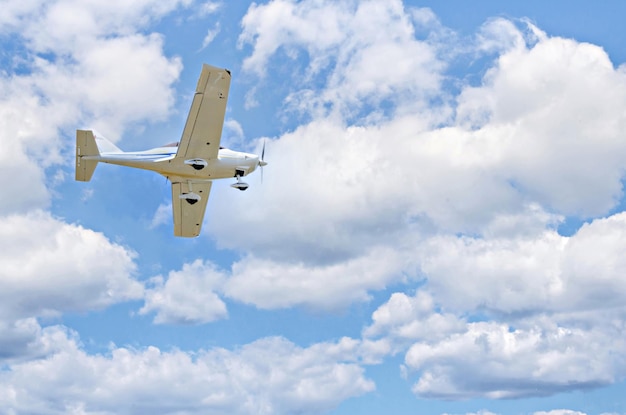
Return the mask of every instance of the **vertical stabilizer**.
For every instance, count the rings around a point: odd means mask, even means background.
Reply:
[[[98,158],[100,154],[97,146],[93,132],[90,130],[76,130],[76,174],[75,179],[78,181],[90,181],[94,171],[98,163]]]

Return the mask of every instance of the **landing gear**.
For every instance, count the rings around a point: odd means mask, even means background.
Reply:
[[[188,165],[189,165],[196,170],[201,170],[207,166],[208,164],[206,160],[202,159],[190,159],[183,162]]]
[[[188,182],[188,188],[189,192],[180,194],[179,197],[181,199],[185,199],[188,204],[192,205],[196,203],[201,200],[201,196],[193,191],[191,182]]]
[[[180,194],[178,198],[183,199],[188,203],[192,205],[198,202],[201,198],[198,194],[191,192],[193,193],[188,193]]]
[[[246,183],[241,181],[241,177],[240,174],[237,174],[236,176],[237,182],[233,184],[231,184],[231,187],[238,189],[241,191],[244,191],[250,186]],[[239,173],[239,172],[240,171],[236,172]]]

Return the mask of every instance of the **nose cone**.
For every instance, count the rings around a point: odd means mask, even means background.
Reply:
[[[250,158],[252,158],[256,161],[255,166],[255,167],[258,166],[263,167],[267,165],[267,161],[266,163],[262,158],[262,156],[260,157],[257,155],[250,155]]]

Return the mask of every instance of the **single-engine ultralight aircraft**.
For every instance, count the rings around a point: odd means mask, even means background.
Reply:
[[[102,137],[97,136],[90,130],[76,130],[76,181],[89,181],[98,163],[101,162],[155,171],[163,175],[171,182],[172,194],[172,205],[175,236],[194,237],[199,235],[213,179],[233,178],[237,180],[231,186],[242,191],[248,189],[248,184],[242,181],[242,177],[267,164],[263,159],[265,150],[264,146],[260,157],[253,154],[235,151],[220,147],[220,143],[231,77],[230,71],[204,64],[180,142],[144,151],[132,152],[124,152]]]

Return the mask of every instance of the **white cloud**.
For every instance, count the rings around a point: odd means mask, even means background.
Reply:
[[[453,232],[474,232],[499,213],[517,213],[532,203],[559,214],[599,215],[608,212],[621,195],[621,173],[626,162],[620,134],[626,122],[623,109],[626,95],[626,76],[612,66],[605,52],[599,47],[559,38],[549,38],[534,31],[531,44],[526,44],[527,35],[502,19],[488,23],[484,31],[504,32],[516,40],[503,50],[479,87],[464,87],[458,98],[456,124],[446,128],[433,128],[431,122],[448,119],[448,106],[428,110],[412,105],[394,93],[392,99],[407,116],[357,129],[333,118],[322,121],[317,119],[272,143],[274,159],[272,168],[284,177],[273,178],[283,182],[276,188],[289,195],[276,195],[265,187],[269,199],[281,198],[281,204],[291,206],[307,205],[307,221],[312,228],[324,227],[319,210],[338,198],[362,215],[361,197],[370,196],[373,208],[378,200],[395,201],[406,212],[415,211],[435,220],[437,225]],[[437,49],[426,53],[411,53],[412,48],[436,48],[413,38],[410,20],[396,8],[396,3],[369,2],[358,7],[382,7],[377,13],[368,13],[369,18],[382,20],[382,27],[400,22],[394,30],[378,32],[378,39],[365,29],[352,42],[345,37],[352,26],[359,24],[359,10],[342,35],[335,36],[323,25],[339,21],[349,12],[338,5],[321,2],[276,2],[251,7],[243,21],[244,31],[240,40],[255,46],[247,62],[249,67],[264,68],[269,58],[282,46],[307,51],[309,68],[316,68],[316,57],[332,58],[338,64],[322,75],[323,90],[314,93],[307,84],[289,100],[299,107],[298,95],[309,102],[319,96],[341,105],[367,101],[371,106],[365,119],[383,110],[388,91],[408,90],[414,103],[420,99],[414,88],[424,88],[446,99],[438,81],[415,75],[424,70],[436,77],[443,67],[436,58]],[[403,77],[401,71],[388,76],[379,66],[362,64],[379,48],[402,51],[412,81]],[[296,24],[302,16],[315,16],[322,10],[328,13],[328,23]],[[313,45],[312,37],[318,30],[327,33],[328,41]],[[397,191],[393,193],[376,187],[378,180]],[[262,220],[273,225],[274,211]],[[357,178],[346,184],[345,175]],[[406,195],[397,192],[401,184]],[[294,200],[285,203],[290,194]],[[364,212],[372,212],[368,204]]]
[[[172,207],[171,202],[170,202],[159,205],[153,216],[150,226],[151,229],[158,227],[162,225],[170,223],[172,220]]]
[[[433,297],[424,291],[417,291],[414,296],[410,297],[404,293],[393,293],[388,301],[379,307],[372,315],[373,324],[364,329],[363,334],[365,338],[380,337],[390,339],[396,351],[402,350],[413,342],[420,340],[435,341],[443,339],[455,334],[465,332],[467,322],[453,314],[437,312]]]
[[[84,120],[89,120],[91,127],[106,132],[106,136],[116,140],[124,126],[138,120],[163,120],[169,113],[174,103],[174,97],[170,86],[177,78],[182,66],[178,58],[169,59],[163,56],[161,36],[156,35],[131,35],[123,37],[108,39],[94,39],[82,49],[73,51],[77,64],[61,65],[40,61],[37,67],[41,72],[31,76],[37,86],[51,102],[69,106]]]
[[[5,364],[8,362],[14,363],[23,360],[28,360],[45,356],[49,352],[41,337],[41,327],[34,317],[12,321],[0,320],[0,363]]]
[[[215,38],[219,33],[221,29],[219,22],[217,22],[213,29],[209,29],[202,43],[202,49],[206,48]]]
[[[582,227],[568,242],[562,260],[563,289],[559,308],[567,310],[609,309],[613,307],[622,307],[626,301],[626,281],[623,277],[626,273],[626,259],[623,254],[626,249],[626,213],[622,212],[604,219],[598,219]]]
[[[402,278],[400,273],[404,264],[399,256],[393,250],[385,248],[375,248],[363,256],[335,264],[325,264],[317,266],[308,266],[302,263],[265,260],[254,257],[247,257],[233,265],[232,276],[225,282],[224,291],[228,297],[266,309],[290,307],[296,305],[303,305],[315,308],[331,309],[344,307],[348,302],[369,300],[368,290],[376,290],[384,288],[388,284]]]
[[[213,200],[213,217],[235,217],[239,226],[209,218],[205,230],[215,236],[219,246],[240,250],[245,254],[224,292],[236,299],[264,307],[277,307],[363,301],[369,291],[406,278],[426,277],[436,301],[459,312],[483,307],[505,313],[562,309],[583,283],[572,284],[566,293],[558,294],[568,269],[560,261],[567,241],[553,229],[566,215],[606,215],[621,196],[621,179],[626,163],[624,141],[620,138],[626,122],[626,77],[613,67],[602,48],[545,35],[530,24],[521,29],[502,19],[489,21],[471,53],[497,53],[480,86],[463,86],[456,100],[450,100],[439,78],[446,65],[439,60],[448,44],[416,40],[414,33],[420,18],[406,15],[398,2],[341,3],[275,1],[251,7],[242,22],[241,44],[251,44],[253,48],[243,67],[262,75],[280,49],[297,58],[304,52],[307,77],[289,99],[319,97],[340,106],[360,97],[362,116],[311,111],[312,121],[268,142],[269,161],[263,186],[253,186],[244,194],[228,192]],[[394,76],[365,63],[381,49],[403,51],[403,64]],[[378,252],[394,251],[394,256],[378,255],[385,272],[370,272],[371,266],[352,268],[355,263],[371,264]],[[326,300],[316,294],[306,299],[299,289],[321,287],[334,294]],[[430,95],[456,106],[430,106],[429,111],[420,106]],[[347,274],[358,272],[370,277],[345,281],[333,277],[336,269]],[[404,78],[402,68],[413,74],[430,71],[431,77]],[[404,88],[412,93],[413,103],[392,92]],[[387,31],[360,30],[374,20]],[[422,10],[424,23],[432,22],[432,11]],[[507,40],[498,46],[489,43],[496,38]],[[396,111],[385,112],[390,98]],[[327,18],[323,23],[317,19],[322,11]],[[613,274],[606,278],[617,288]],[[323,31],[320,42],[312,40]],[[297,282],[286,278],[297,274]],[[301,73],[292,79],[302,81]]]
[[[303,85],[307,85],[322,72],[330,71],[324,82],[326,87],[321,91],[310,91],[306,88],[296,91],[286,99],[290,107],[314,116],[325,115],[329,108],[333,114],[354,117],[367,105],[377,105],[386,100],[394,106],[399,103],[426,110],[425,100],[436,92],[442,80],[441,74],[444,64],[436,57],[434,49],[426,42],[416,40],[414,33],[415,29],[411,15],[407,14],[401,1],[338,2],[326,1],[303,1],[298,3],[282,0],[276,0],[263,5],[252,4],[242,22],[243,30],[239,40],[240,46],[252,43],[253,51],[244,61],[243,69],[261,75],[265,74],[271,56],[281,50],[294,59],[304,51],[309,60]],[[412,10],[414,16],[433,14],[426,9]]]
[[[16,215],[0,217],[0,240],[2,244],[0,251],[0,315],[9,319],[46,315],[69,311],[83,311],[103,308],[112,304],[141,297],[144,287],[132,277],[135,270],[134,253],[123,247],[111,242],[101,234],[76,225],[66,224],[43,212],[37,212],[26,215]]]
[[[564,312],[605,309],[621,307],[626,299],[626,285],[621,277],[626,271],[626,264],[622,254],[626,248],[626,212],[603,219],[598,219],[584,226],[572,237],[561,236],[553,230],[547,230],[537,235],[514,238],[479,238],[444,236],[432,238],[420,248],[421,269],[428,277],[428,287],[444,308],[460,312],[480,309],[497,313],[530,313],[543,311]]]
[[[210,1],[206,1],[206,2],[200,5],[198,14],[201,18],[215,13],[224,5],[220,2]]]
[[[145,293],[145,305],[139,310],[140,314],[157,313],[154,319],[154,323],[185,324],[196,324],[205,323],[227,317],[226,305],[215,292],[222,284],[225,277],[214,265],[197,260],[190,264],[185,264],[181,270],[170,272],[165,283],[162,276],[156,277],[151,280],[152,287],[147,289]]]
[[[510,313],[549,308],[562,286],[559,263],[559,259],[567,240],[553,231],[547,231],[541,235],[530,238],[497,239],[459,238],[452,236],[443,236],[432,238],[421,249],[421,268],[428,277],[428,287],[445,308],[460,312],[481,307],[488,310]]]
[[[577,411],[565,409],[554,409],[556,410],[546,411],[542,411],[536,412],[532,415],[586,415],[585,413]]]
[[[12,373],[0,373],[0,380],[14,385],[0,397],[3,406],[33,412],[86,411],[95,402],[100,411],[119,412],[110,405],[112,398],[164,407],[190,401],[188,412],[222,411],[244,401],[244,412],[327,410],[343,399],[374,389],[357,364],[345,357],[323,360],[332,350],[345,348],[371,361],[410,347],[405,364],[419,376],[413,390],[420,395],[451,398],[525,396],[607,384],[623,376],[623,328],[624,214],[595,220],[568,239],[555,232],[553,226],[568,214],[586,218],[607,215],[622,195],[625,71],[615,69],[600,47],[548,36],[529,26],[530,34],[501,19],[486,24],[472,53],[496,53],[495,60],[480,86],[464,87],[454,101],[442,87],[445,49],[458,46],[415,39],[416,25],[434,22],[430,10],[404,10],[401,2],[276,1],[251,7],[244,18],[240,44],[254,47],[243,68],[262,76],[279,50],[295,59],[294,85],[301,85],[286,98],[289,105],[313,118],[310,123],[267,142],[272,155],[264,184],[243,194],[231,192],[212,202],[218,218],[236,218],[238,227],[224,220],[206,227],[221,245],[244,253],[227,276],[208,262],[197,261],[152,282],[142,313],[156,313],[156,323],[202,323],[227,316],[221,295],[264,308],[304,306],[333,308],[370,298],[368,292],[419,276],[425,283],[415,294],[396,293],[375,312],[359,346],[345,344],[302,349],[283,339],[265,339],[234,351],[219,349],[194,354],[177,351],[113,349],[110,356],[87,356],[61,329],[42,329],[28,316],[103,307],[141,295],[142,286],[132,279],[132,254],[95,233],[42,214],[6,215],[47,206],[49,196],[42,169],[60,163],[64,146],[56,132],[81,119],[117,137],[130,122],[165,118],[173,103],[170,87],[181,69],[180,59],[164,57],[162,37],[134,32],[187,2],[83,3],[60,1],[49,4],[12,1],[0,11],[0,21],[16,30],[32,50],[54,55],[48,60],[26,56],[30,73],[1,79],[0,119],[12,144],[0,152],[8,197],[0,202],[7,254],[1,256],[2,312],[11,316],[0,328],[13,359],[24,344],[27,358],[43,351],[36,339],[51,338],[67,347],[43,360],[17,364]],[[43,377],[42,386],[18,390],[35,376]],[[78,360],[80,370],[70,374],[64,364]],[[127,389],[120,390],[111,379],[124,379]],[[492,321],[467,323],[474,314]],[[380,67],[379,61],[394,61],[392,68]],[[93,275],[91,264],[103,264]],[[61,387],[61,397],[48,393]]]
[[[502,158],[498,173],[508,178],[520,189],[541,204],[560,213],[586,216],[606,214],[622,195],[620,179],[626,161],[621,134],[626,124],[623,108],[626,91],[626,76],[614,67],[601,47],[560,38],[543,38],[531,47],[520,45],[499,56],[495,67],[488,71],[483,86],[465,89],[460,96],[457,112],[459,120],[468,119],[481,125],[483,131],[491,137]]]
[[[237,121],[233,119],[226,119],[224,123],[222,137],[220,144],[224,147],[232,149],[243,149],[250,144],[246,142],[245,134],[241,124]]]
[[[524,33],[520,32],[513,22],[509,20],[501,18],[494,18],[485,23],[480,29],[476,37],[476,47],[479,51],[489,53],[498,53],[502,54],[515,49],[525,49],[527,41],[524,36]]]
[[[473,413],[467,413],[464,415],[498,415],[498,414],[485,410],[480,410],[480,411]],[[449,414],[442,414],[445,415],[451,415]]]
[[[44,168],[62,161],[57,130],[59,118],[63,119],[58,108],[47,111],[41,104],[41,100],[32,92],[32,86],[20,79],[5,79],[0,76],[0,133],[3,138],[3,144],[0,148],[0,184],[5,195],[0,201],[0,214],[5,214],[47,207],[50,199],[50,195],[45,185]]]
[[[315,3],[308,1],[299,3],[283,0],[276,0],[264,5],[252,4],[242,20],[243,30],[239,38],[240,47],[249,43],[254,43],[254,51],[244,62],[244,69],[253,71],[264,75],[268,59],[282,46],[290,47],[295,44],[304,44],[321,51],[335,47],[348,35],[341,29],[349,26],[348,22],[350,10],[345,7],[350,3],[322,2]]]
[[[405,245],[415,245],[415,239],[439,229],[454,232],[478,232],[505,212],[522,215],[528,208],[520,204],[522,197],[504,180],[486,173],[495,163],[484,150],[486,138],[456,129],[428,132],[423,122],[415,118],[404,117],[377,127],[343,127],[328,120],[313,122],[276,140],[267,141],[267,159],[270,163],[265,172],[267,178],[262,186],[253,186],[244,194],[227,192],[212,200],[213,215],[208,218],[207,230],[216,235],[219,246],[245,250],[277,260],[311,263],[334,262],[361,256],[377,245],[389,246],[396,250],[406,249]],[[228,221],[211,221],[216,217],[235,217],[241,226],[233,228]]]
[[[133,2],[132,5],[116,1],[76,2],[72,0],[60,0],[53,2],[8,2],[0,13],[0,22],[4,22],[3,33],[20,33],[10,41],[23,45],[24,55],[16,59],[20,62],[20,71],[6,71],[0,77],[0,132],[5,140],[0,152],[0,184],[8,196],[0,200],[0,214],[4,214],[46,208],[51,200],[44,169],[66,162],[62,155],[69,148],[73,148],[74,129],[78,127],[99,127],[115,140],[128,123],[146,119],[161,120],[168,115],[174,101],[170,86],[176,79],[181,69],[180,59],[164,57],[161,36],[133,34],[132,28],[156,19],[182,2]]]
[[[410,369],[419,373],[419,378],[412,388],[415,393],[424,397],[451,399],[460,399],[473,397],[498,398],[511,398],[533,396],[546,396],[566,390],[595,388],[613,382],[623,374],[625,363],[622,357],[624,347],[614,342],[622,328],[610,330],[594,328],[587,330],[562,327],[535,327],[528,329],[514,329],[506,325],[490,322],[469,323],[465,333],[451,336],[442,341],[416,343],[407,352],[405,362]]]
[[[312,266],[303,263],[275,261],[249,256],[235,262],[229,272],[218,270],[216,266],[208,261],[197,260],[183,265],[182,270],[170,272],[165,280],[162,276],[154,277],[145,293],[145,304],[140,311],[141,315],[156,312],[155,323],[180,324],[201,324],[227,317],[226,305],[219,296],[225,296],[231,299],[265,309],[287,308],[294,306],[302,306],[318,309],[339,309],[354,301],[367,301],[370,297],[368,291],[381,289],[389,284],[403,279],[403,271],[407,266],[405,259],[392,250],[385,248],[374,248],[362,256],[349,261]]]
[[[586,415],[586,413],[582,412],[565,409],[554,409],[556,410],[534,412],[533,415]],[[499,415],[499,414],[486,410],[481,410],[474,413],[467,413],[464,415]],[[448,415],[447,413],[443,415]]]
[[[427,279],[414,296],[396,292],[373,313],[371,325],[364,330],[364,336],[388,342],[390,354],[403,351],[411,344],[405,357],[407,367],[419,377],[412,390],[420,396],[445,399],[486,398],[506,398],[549,395],[566,390],[595,388],[622,379],[626,371],[622,338],[624,327],[626,287],[621,276],[626,272],[626,264],[622,254],[626,248],[626,214],[622,213],[586,224],[572,237],[563,237],[552,231],[492,238],[441,236],[430,239],[416,250],[422,258],[418,264]],[[471,322],[475,316],[483,322]]]
[[[382,289],[388,284],[403,279],[402,270],[406,266],[403,259],[390,249],[373,249],[365,255],[350,261],[313,267],[300,263],[289,263],[260,259],[252,256],[244,258],[234,263],[230,272],[220,271],[212,262],[199,260],[185,264],[180,271],[171,271],[165,280],[161,275],[152,279],[145,293],[145,304],[140,311],[141,315],[156,312],[155,323],[180,324],[200,324],[227,317],[226,305],[219,296],[225,296],[231,299],[265,309],[287,308],[294,306],[303,306],[318,309],[339,309],[354,301],[367,301],[370,297],[368,291]]]
[[[10,371],[0,372],[0,405],[7,410],[22,413],[62,414],[72,411],[106,414],[165,413],[211,414],[216,413],[251,414],[289,413],[313,414],[328,411],[346,399],[374,391],[374,383],[363,376],[363,369],[351,361],[356,342],[345,339],[335,343],[319,343],[303,349],[280,337],[264,338],[234,350],[218,348],[190,353],[178,350],[162,351],[155,347],[135,349],[113,347],[107,355],[87,355],[79,346],[75,337],[61,327],[49,327],[41,334],[44,341],[54,345],[54,350],[47,358],[13,365]]]
[[[4,22],[7,28],[14,31],[28,41],[29,48],[38,52],[56,51],[61,52],[71,51],[83,42],[95,37],[114,35],[124,36],[134,32],[139,28],[143,28],[179,7],[189,5],[193,0],[167,0],[163,1],[141,0],[132,2],[99,0],[84,2],[75,0],[31,1],[10,1],[0,17],[0,22]]]
[[[142,295],[142,285],[130,278],[134,270],[133,253],[109,241],[102,235],[78,226],[67,224],[39,210],[47,207],[51,198],[49,186],[58,184],[58,173],[47,180],[44,170],[65,163],[64,152],[74,146],[74,129],[89,121],[92,128],[102,123],[115,139],[129,122],[146,119],[161,119],[167,115],[174,101],[170,87],[177,77],[181,66],[179,59],[169,59],[163,56],[161,36],[155,35],[138,35],[133,33],[136,28],[155,20],[185,2],[135,2],[131,5],[123,2],[79,2],[60,0],[52,2],[10,2],[0,15],[5,33],[20,33],[10,41],[23,45],[20,71],[5,71],[0,79],[0,122],[2,136],[8,140],[0,150],[1,184],[9,196],[0,200],[0,226],[7,242],[2,256],[3,314],[21,316],[100,308]]]
[[[168,113],[174,102],[170,86],[177,78],[182,66],[178,58],[169,59],[163,56],[162,38],[155,34],[138,34],[134,31],[161,17],[175,8],[190,3],[186,1],[153,2],[148,0],[130,3],[111,1],[78,2],[71,0],[58,0],[44,5],[31,1],[30,8],[22,7],[20,11],[10,7],[5,20],[12,23],[8,27],[20,35],[16,41],[25,43],[26,55],[23,60],[28,69],[27,73],[10,75],[5,81],[10,85],[17,85],[7,96],[13,102],[22,95],[29,97],[31,112],[45,116],[46,128],[40,128],[35,132],[49,131],[85,120],[99,127],[114,139],[118,137],[125,124],[142,119],[162,120]],[[18,126],[30,136],[35,135],[27,122]]]

